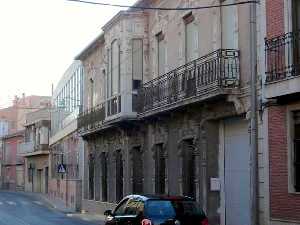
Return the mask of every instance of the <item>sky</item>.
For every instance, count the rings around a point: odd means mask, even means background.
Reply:
[[[55,86],[74,58],[78,54],[101,32],[101,27],[120,10],[120,8],[94,5],[90,5],[62,0],[0,0],[0,108],[9,106],[15,95],[21,96],[23,92],[27,95],[51,95],[51,84]],[[99,2],[131,5],[137,0],[94,0]]]

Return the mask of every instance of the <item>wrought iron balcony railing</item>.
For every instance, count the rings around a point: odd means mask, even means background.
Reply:
[[[105,107],[105,103],[102,103],[91,109],[89,109],[79,114],[78,119],[78,128],[81,130],[89,130],[94,129],[102,125],[105,119],[105,113],[106,115]]]
[[[135,118],[137,113],[136,112],[136,108],[137,103],[136,98],[136,93],[131,93],[127,93],[119,94],[112,96],[108,98],[97,106],[79,113],[78,120],[78,129],[81,134],[85,133],[87,134],[105,126],[118,120],[130,117],[131,118]]]
[[[139,95],[138,99],[139,103],[139,115],[162,107],[166,107],[196,97],[201,99],[214,93],[221,89],[228,89],[237,88],[239,85],[239,75],[240,71],[239,62],[239,51],[230,49],[220,49],[209,54],[197,59],[170,72],[146,83],[143,86],[139,91]]]
[[[294,77],[300,75],[300,31],[297,31],[288,33],[269,39],[265,39],[265,47],[266,67],[266,84],[274,81],[282,80]]]

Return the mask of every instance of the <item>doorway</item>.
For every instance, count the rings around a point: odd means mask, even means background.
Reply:
[[[224,175],[225,191],[224,189],[225,197],[225,224],[230,225],[246,225],[251,224],[250,187],[250,140],[248,130],[248,122],[243,119],[236,118],[225,120],[224,127]]]

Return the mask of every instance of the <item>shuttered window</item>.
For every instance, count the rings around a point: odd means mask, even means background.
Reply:
[[[143,191],[143,167],[142,152],[140,147],[134,147],[132,151],[132,172],[133,190],[133,194],[141,194]]]
[[[292,3],[292,10],[293,16],[292,14],[293,24],[293,29],[294,31],[298,31],[300,28],[300,1],[298,0],[293,0]]]
[[[222,7],[221,9],[222,23],[222,48],[227,49],[235,49],[238,47],[237,44],[238,33],[237,20],[238,13],[237,12],[237,6],[232,5],[234,6],[226,7]],[[222,1],[222,5],[229,4],[233,4],[237,1],[235,0],[226,0]]]
[[[185,47],[186,55],[186,63],[187,63],[197,58],[198,58],[198,28],[195,23],[194,21],[194,17],[191,12],[183,18],[185,23],[185,43],[186,49]]]
[[[154,156],[155,158],[155,193],[158,194],[165,194],[165,189],[166,167],[165,156],[162,144],[157,144],[155,150]]]
[[[90,79],[89,86],[90,86],[89,89],[90,89],[89,98],[90,102],[89,100],[89,107],[90,109],[93,108],[94,104],[93,105],[94,99],[94,83],[93,79]]]
[[[122,153],[119,149],[117,152],[116,150],[116,156],[115,154],[116,160],[116,199],[118,203],[123,197],[123,162]]]
[[[108,185],[107,178],[107,172],[108,174],[107,165],[107,153],[103,152],[101,154],[101,177],[102,193],[102,201],[105,202],[106,202],[108,198],[108,194],[107,185]]]
[[[300,1],[298,0],[293,0],[292,3],[292,30],[293,32],[292,37],[293,53],[292,51],[293,57],[293,64],[298,65],[299,65],[300,61],[300,46],[299,39],[300,21]]]
[[[133,66],[132,64],[133,80],[133,90],[135,90],[139,88],[143,79],[143,40],[141,39],[133,39],[132,42],[132,60]]]
[[[193,144],[192,140],[185,140],[183,143],[182,163],[182,175],[183,195],[191,197],[195,197],[195,158]]]
[[[111,47],[111,79],[112,77],[111,83],[111,95],[115,95],[119,93],[120,72],[120,61],[119,63],[120,55],[120,51],[119,46],[117,40],[116,40],[112,42]]]
[[[94,171],[95,167],[94,162],[95,164],[94,157],[91,153],[89,156],[89,199],[93,200],[94,198]]]
[[[159,75],[163,75],[165,72],[165,62],[166,52],[166,48],[164,40],[164,35],[161,31],[160,33],[156,35],[157,40],[158,52],[158,73]]]

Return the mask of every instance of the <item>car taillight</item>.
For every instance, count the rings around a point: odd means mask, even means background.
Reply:
[[[143,219],[141,223],[141,225],[152,225],[152,224],[151,220],[147,219]]]
[[[207,218],[205,219],[201,222],[201,225],[209,225],[208,220]]]

